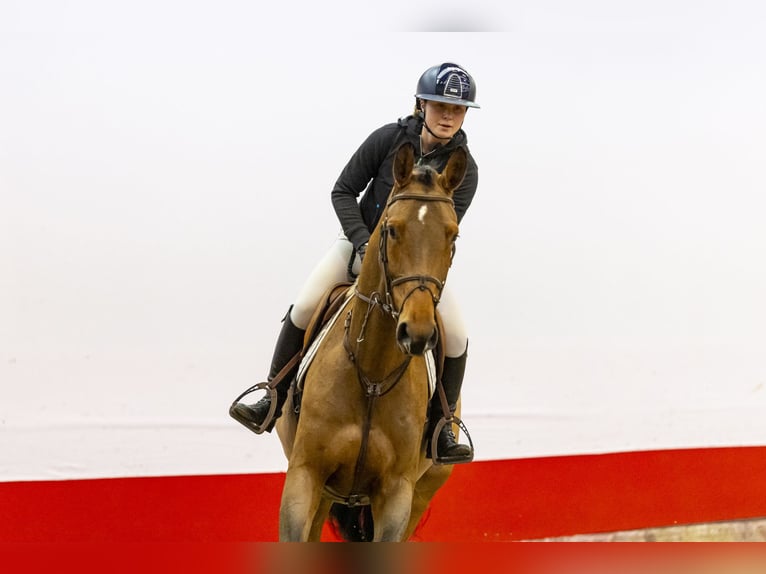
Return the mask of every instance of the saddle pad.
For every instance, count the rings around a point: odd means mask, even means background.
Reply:
[[[302,389],[304,379],[307,370],[316,355],[317,349],[350,301],[353,296],[347,296],[346,299],[335,313],[326,323],[317,334],[299,364],[296,380],[297,388]]]
[[[296,384],[298,389],[302,391],[305,375],[316,354],[319,347],[325,337],[353,297],[349,295],[340,307],[321,329],[311,344],[302,360],[300,361],[296,378]],[[425,360],[428,380],[429,398],[434,394],[436,386],[436,366],[433,352],[429,350],[425,354]]]

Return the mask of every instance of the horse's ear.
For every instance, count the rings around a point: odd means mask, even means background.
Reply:
[[[393,168],[394,179],[397,185],[401,187],[407,184],[411,178],[414,165],[414,160],[415,148],[413,144],[409,142],[405,142],[397,148]]]
[[[465,176],[467,168],[467,153],[464,147],[460,146],[451,155],[447,163],[440,176],[442,186],[451,194],[462,182]]]

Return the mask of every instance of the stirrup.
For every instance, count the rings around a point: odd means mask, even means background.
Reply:
[[[270,387],[269,382],[262,382],[252,387],[240,395],[231,405],[229,409],[229,415],[247,428],[258,435],[264,432],[271,432],[275,423],[275,416],[278,401],[276,388]],[[235,411],[235,407],[245,395],[258,390],[266,390],[270,399],[270,407],[263,422],[259,425],[252,421],[243,417]]]
[[[474,449],[472,440],[465,425],[461,419],[453,415],[448,422],[443,415],[436,425],[433,433],[431,437],[431,458],[434,465],[448,465],[468,463],[472,462],[474,457]],[[438,449],[438,438],[444,426],[452,423],[456,424],[467,438],[471,452],[468,457],[461,456],[459,457],[439,456]]]

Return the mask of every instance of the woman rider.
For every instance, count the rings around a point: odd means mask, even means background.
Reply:
[[[316,308],[325,292],[336,283],[348,280],[349,269],[357,273],[371,234],[379,219],[393,185],[393,160],[395,151],[405,140],[413,143],[419,154],[418,163],[426,163],[441,171],[454,150],[461,145],[468,153],[468,167],[463,181],[453,194],[457,219],[461,221],[472,201],[478,184],[477,166],[467,147],[467,137],[462,127],[468,107],[479,108],[475,102],[476,86],[471,75],[459,65],[447,62],[430,67],[421,76],[417,84],[414,114],[381,127],[372,132],[353,155],[342,171],[331,193],[332,203],[342,227],[342,232],[324,257],[313,270],[285,317],[275,348],[268,380],[272,380],[302,347],[305,331]],[[450,408],[454,412],[459,397],[466,365],[468,338],[458,305],[447,286],[442,292],[439,308],[445,333],[442,383]],[[440,459],[449,464],[468,462],[474,457],[471,447],[457,442],[451,426],[446,424],[437,439],[437,452]],[[254,425],[261,426],[269,411],[271,399],[267,396],[254,404],[235,403],[230,410],[232,416],[250,428]],[[275,420],[280,414],[291,383],[297,371],[297,365],[276,387],[277,404],[274,418],[265,430],[271,432]],[[430,405],[430,437],[443,409],[436,393]]]

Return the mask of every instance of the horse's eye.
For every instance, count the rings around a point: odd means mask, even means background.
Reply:
[[[397,234],[396,233],[395,228],[391,227],[389,227],[388,230],[389,237],[393,239],[396,239]]]

